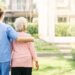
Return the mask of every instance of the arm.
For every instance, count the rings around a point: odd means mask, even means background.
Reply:
[[[21,42],[33,42],[34,40],[34,38],[32,37],[24,37],[26,38],[22,37],[18,37],[16,40],[16,41]]]
[[[34,44],[35,43],[30,42],[29,44],[28,42],[29,49],[32,57],[34,61],[35,61],[39,60],[37,58],[36,50]]]
[[[18,34],[10,25],[7,29],[7,35],[10,39],[15,40],[19,42],[33,42],[34,41],[33,37],[22,37],[18,36]]]
[[[39,68],[38,59],[37,55],[35,51],[34,43],[30,42],[29,44],[29,48],[32,58],[35,62],[36,70],[40,69]]]

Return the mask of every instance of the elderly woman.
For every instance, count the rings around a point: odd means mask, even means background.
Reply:
[[[29,42],[25,43],[21,42],[13,41],[13,46],[12,44],[13,47],[12,52],[12,56],[11,69],[11,74],[14,75],[32,75],[32,74],[33,60],[35,63],[36,69],[38,70],[39,67],[37,57],[35,50],[35,48],[32,42]],[[15,28],[15,29],[19,34],[20,37],[30,37],[31,35],[26,32],[27,30],[27,24],[28,24],[26,19],[23,17],[19,17],[21,18],[17,18],[14,24]]]

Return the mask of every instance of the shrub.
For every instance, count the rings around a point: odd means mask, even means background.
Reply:
[[[73,60],[75,60],[75,43],[71,43],[71,52]]]
[[[56,25],[56,29],[55,30],[56,34],[54,35],[59,36],[71,36],[70,29],[70,25],[66,24],[62,23],[64,24],[60,24]]]
[[[27,29],[30,34],[34,35],[38,34],[38,25],[33,23],[29,23],[28,28]]]
[[[71,33],[71,36],[75,36],[75,25],[71,25],[70,29]]]

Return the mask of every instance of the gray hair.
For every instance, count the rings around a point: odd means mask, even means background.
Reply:
[[[16,31],[25,30],[27,29],[27,25],[28,23],[27,19],[23,17],[19,17],[18,19],[17,17],[14,23],[14,26]]]

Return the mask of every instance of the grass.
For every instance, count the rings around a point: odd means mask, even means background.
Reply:
[[[62,59],[56,58],[39,58],[39,61],[40,67],[38,71],[33,70],[33,75],[75,75],[75,61]]]
[[[35,39],[35,46],[38,52],[56,52],[58,49],[55,44],[48,43],[44,41],[39,39]]]

